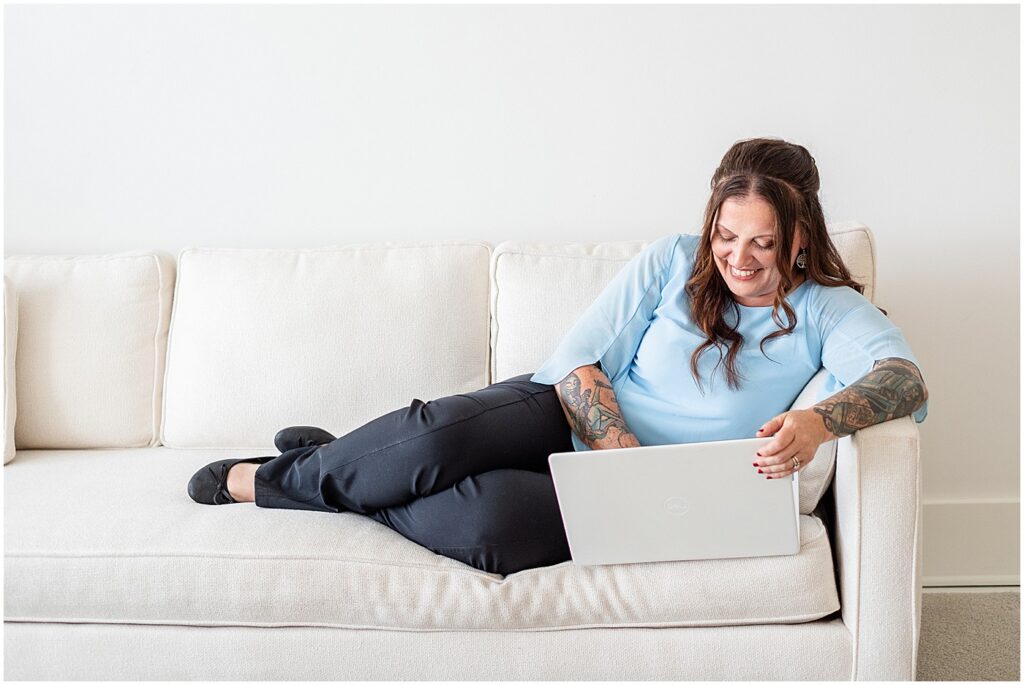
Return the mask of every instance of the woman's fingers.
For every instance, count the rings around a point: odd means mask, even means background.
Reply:
[[[758,431],[758,435],[763,437],[766,436],[772,436],[780,430],[784,422],[785,414],[781,414],[773,418],[764,424]]]
[[[784,476],[789,472],[794,471],[792,457],[783,464],[766,467],[761,467],[762,472],[773,477],[778,476]],[[809,462],[801,459],[801,469],[805,467]]]
[[[808,414],[798,411],[782,413],[764,425],[774,431],[773,439],[762,446],[753,460],[753,466],[766,477],[780,478],[795,472],[793,460],[794,455],[800,462],[802,468],[812,460],[817,450],[817,444],[813,444],[813,438],[809,442],[808,437],[813,432],[808,429]],[[765,434],[759,430],[759,434]]]
[[[807,465],[814,458],[815,452],[807,453],[805,450],[805,456],[801,456],[800,450],[791,449],[780,454],[770,457],[755,459],[754,464],[758,471],[766,476],[779,477],[783,477],[794,470],[793,458],[795,455],[800,462],[801,469]]]
[[[785,453],[793,450],[795,441],[795,437],[790,431],[780,431],[771,442],[764,445],[757,453],[754,460],[756,466],[769,466],[781,463],[786,460]]]
[[[791,461],[792,455],[797,455],[804,450],[799,446],[795,440],[790,439],[775,453],[767,454],[762,448],[760,455],[756,455],[753,462],[755,467],[763,469],[775,468],[779,466],[784,466]]]

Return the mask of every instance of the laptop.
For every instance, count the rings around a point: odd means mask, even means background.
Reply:
[[[554,453],[548,458],[573,563],[587,565],[782,555],[796,554],[800,549],[798,476],[768,479],[752,465],[758,449],[771,441],[770,437],[721,441]]]

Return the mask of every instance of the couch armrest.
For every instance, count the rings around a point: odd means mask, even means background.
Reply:
[[[852,680],[913,680],[916,676],[917,652],[920,628],[921,592],[921,528],[919,434],[916,422],[909,416],[872,426],[839,440],[833,487],[835,502],[835,544],[842,617],[853,637],[854,651]]]
[[[4,445],[4,453],[3,464],[5,465],[14,459],[16,453],[15,440],[15,425],[17,416],[15,367],[18,331],[18,295],[6,273],[3,280],[4,343],[3,348],[4,380],[4,403],[3,434],[0,440]]]

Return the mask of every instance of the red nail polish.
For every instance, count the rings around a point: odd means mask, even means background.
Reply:
[[[762,473],[764,472],[760,469],[758,469],[758,473]]]
[[[759,452],[758,453],[757,451],[756,456],[761,457],[765,456],[763,455]]]
[[[769,475],[770,476],[766,476],[767,479],[771,479],[773,478]]]
[[[753,465],[751,466],[755,466],[755,467],[759,465],[755,462],[751,464]]]

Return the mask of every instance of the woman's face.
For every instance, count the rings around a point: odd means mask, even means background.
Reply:
[[[777,243],[774,230],[775,214],[771,205],[762,198],[752,195],[745,198],[733,197],[726,199],[719,209],[716,226],[712,227],[712,252],[717,268],[736,301],[743,306],[771,306],[781,278],[776,265]],[[801,247],[805,247],[803,232],[798,230],[788,259],[792,268]],[[793,288],[803,280],[803,274],[795,269]]]

